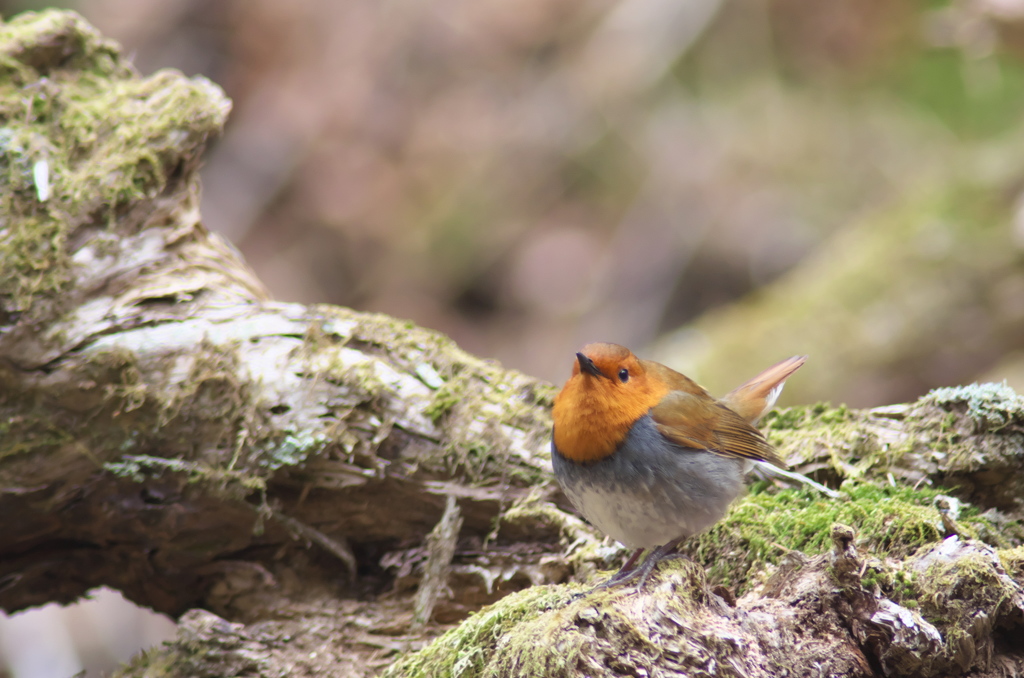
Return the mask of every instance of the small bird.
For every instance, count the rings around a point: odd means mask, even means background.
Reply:
[[[780,362],[718,400],[686,376],[656,362],[639,359],[625,347],[608,343],[593,343],[578,351],[572,374],[553,403],[552,463],[557,479],[573,505],[600,531],[635,550],[625,564],[603,587],[640,577],[640,587],[657,562],[674,552],[681,541],[717,523],[744,488],[744,475],[756,461],[766,461],[781,468],[784,464],[754,424],[774,405],[787,378],[806,361],[806,356],[796,356]],[[640,568],[634,567],[643,550],[654,549]]]

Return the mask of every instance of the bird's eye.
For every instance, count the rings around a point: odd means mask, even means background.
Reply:
[[[622,368],[618,373],[618,377],[620,381],[624,383],[628,381],[629,377],[629,373],[626,368]]]

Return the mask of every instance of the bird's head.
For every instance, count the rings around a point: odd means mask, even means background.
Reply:
[[[577,354],[571,376],[555,400],[553,410],[555,446],[563,456],[578,462],[596,461],[612,453],[625,438],[635,422],[649,412],[670,390],[669,386],[641,360],[625,347],[608,343],[588,344]]]

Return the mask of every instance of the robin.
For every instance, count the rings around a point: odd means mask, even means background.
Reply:
[[[773,366],[718,400],[689,378],[661,364],[640,359],[622,345],[595,342],[578,351],[571,376],[555,400],[553,410],[552,464],[558,481],[571,502],[595,527],[635,551],[621,568],[604,586],[625,582],[639,576],[641,585],[656,564],[674,551],[681,541],[712,526],[723,517],[732,501],[744,490],[744,474],[759,460],[781,467],[783,462],[754,424],[776,402],[786,379],[807,360],[805,356],[792,357]],[[645,549],[654,549],[639,568],[635,564]]]

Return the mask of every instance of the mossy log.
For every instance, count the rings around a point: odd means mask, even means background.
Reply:
[[[166,71],[143,79],[130,70],[113,46],[73,13],[26,14],[2,26],[0,97],[3,211],[0,227],[0,494],[0,603],[10,611],[53,600],[68,602],[101,583],[119,588],[136,601],[174,615],[218,597],[217,610],[251,615],[260,604],[234,601],[223,580],[239,578],[274,590],[290,579],[276,568],[292,551],[314,555],[301,569],[324,570],[318,578],[344,591],[356,570],[402,544],[419,544],[441,516],[448,497],[456,497],[466,532],[495,541],[498,515],[534,490],[550,498],[553,488],[544,458],[552,387],[464,353],[446,338],[403,321],[341,309],[273,302],[230,246],[205,230],[199,220],[197,166],[207,141],[219,133],[230,107],[222,92],[208,81]],[[38,162],[45,161],[50,195],[41,195]],[[296,582],[310,583],[309,572],[290,572]]]
[[[586,591],[589,584],[625,555],[569,512],[552,479],[547,453],[551,386],[464,353],[444,337],[394,319],[323,306],[274,303],[233,250],[202,227],[197,207],[199,157],[223,124],[230,104],[212,83],[167,71],[140,78],[111,44],[73,13],[49,11],[0,23],[0,606],[11,612],[51,601],[70,602],[99,584],[118,588],[134,601],[179,618],[176,641],[138,656],[120,675],[194,675],[461,676],[815,675],[862,676],[1010,675],[1024,673],[1024,551],[1021,522],[1024,469],[1024,401],[1007,388],[988,385],[937,392],[914,404],[867,411],[811,407],[776,412],[765,421],[770,437],[792,465],[841,491],[837,499],[760,480],[720,525],[686,545],[689,558],[662,565],[642,590]]]

